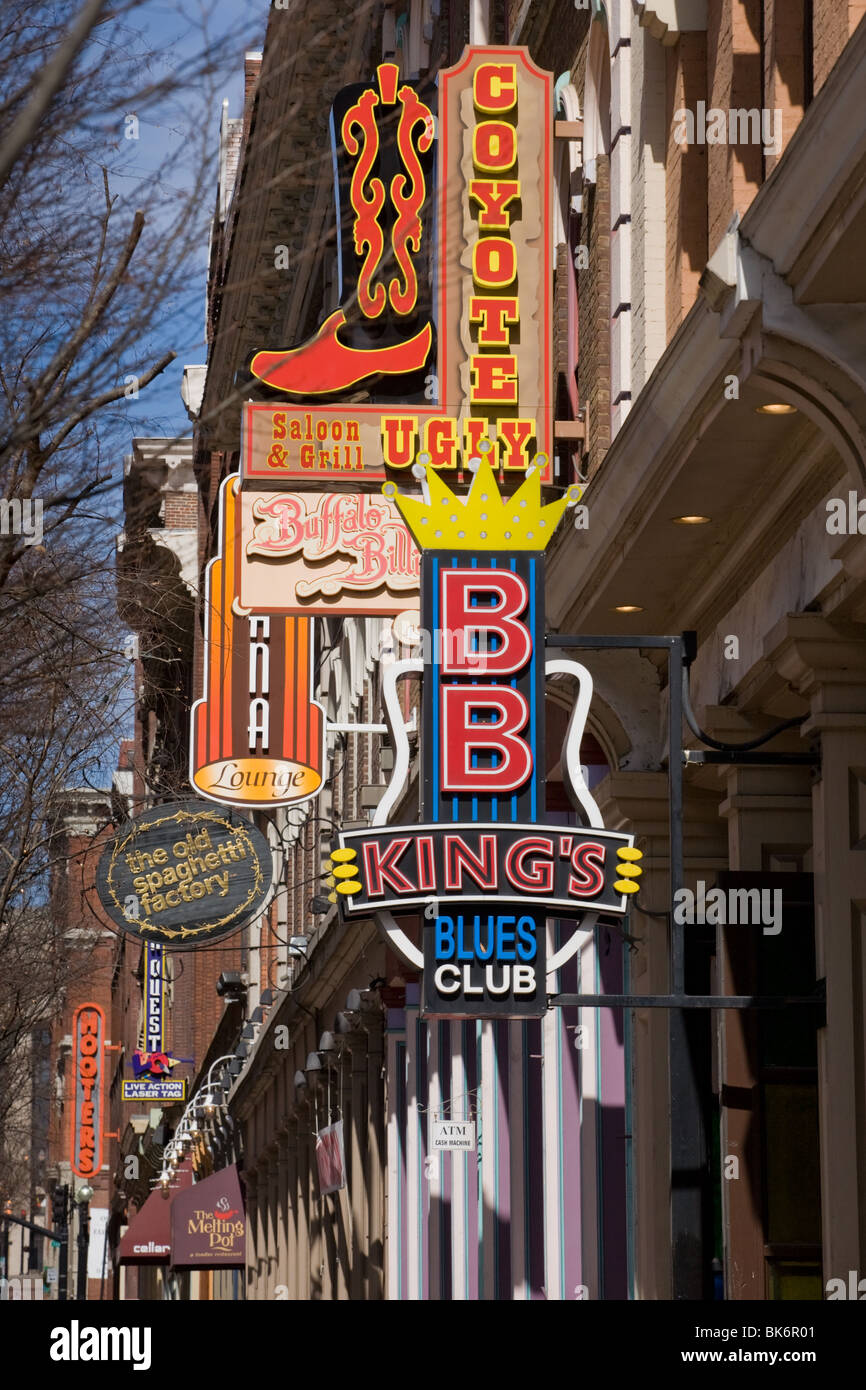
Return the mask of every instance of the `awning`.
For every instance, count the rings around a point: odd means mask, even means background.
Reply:
[[[191,1185],[192,1175],[189,1166],[179,1167],[173,1176],[172,1187],[164,1197],[160,1186],[152,1191],[139,1211],[135,1214],[118,1247],[117,1264],[169,1264],[171,1234],[170,1229],[170,1217],[173,1195]]]
[[[242,1267],[245,1262],[246,1215],[237,1166],[232,1165],[209,1176],[177,1196],[171,1203],[171,1264],[173,1268],[204,1269]]]

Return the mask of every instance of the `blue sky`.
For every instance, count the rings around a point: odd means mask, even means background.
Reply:
[[[154,49],[167,48],[166,62],[176,64],[181,77],[209,41],[231,39],[226,59],[212,84],[199,79],[183,85],[179,92],[139,113],[138,141],[124,140],[115,167],[114,187],[131,197],[138,181],[162,170],[165,194],[183,196],[194,184],[199,157],[203,151],[209,162],[201,212],[201,241],[183,298],[153,336],[155,358],[167,345],[178,353],[174,363],[135,399],[128,402],[129,436],[184,434],[191,428],[179,392],[184,365],[206,361],[204,329],[208,223],[216,194],[216,167],[222,100],[228,97],[230,117],[242,114],[244,52],[261,47],[268,16],[268,0],[206,0],[202,7],[194,0],[170,4],[162,0],[142,0],[130,17]]]

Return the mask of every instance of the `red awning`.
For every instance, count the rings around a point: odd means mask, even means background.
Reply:
[[[207,1269],[244,1266],[245,1260],[245,1244],[246,1222],[244,1202],[236,1164],[210,1175],[178,1195],[171,1203],[171,1263],[173,1268]]]
[[[192,1180],[191,1168],[188,1163],[178,1167],[173,1175],[171,1187],[164,1197],[160,1185],[152,1191],[139,1211],[134,1215],[128,1228],[120,1240],[117,1263],[124,1265],[151,1264],[168,1264],[170,1255],[170,1228],[172,1199],[179,1192],[191,1186]]]

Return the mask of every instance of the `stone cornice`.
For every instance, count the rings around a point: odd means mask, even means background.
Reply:
[[[866,641],[854,630],[844,631],[830,624],[819,613],[790,614],[768,634],[765,644],[767,659],[798,692],[811,699],[813,719],[803,726],[803,732],[808,732],[816,717],[848,713],[866,710]]]
[[[665,46],[673,46],[683,32],[705,31],[707,27],[707,0],[651,0],[651,3],[638,3],[636,7],[640,24]]]

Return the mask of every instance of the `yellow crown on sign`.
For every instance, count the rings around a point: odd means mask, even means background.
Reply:
[[[580,499],[581,489],[576,485],[569,486],[562,498],[545,505],[541,500],[541,470],[536,468],[529,470],[519,489],[509,498],[500,495],[493,468],[486,460],[481,460],[465,498],[455,495],[437,471],[429,468],[426,473],[429,501],[399,493],[394,483],[385,483],[382,493],[394,501],[419,547],[425,549],[541,551],[548,544],[564,511]]]

